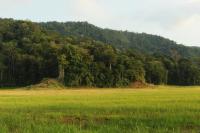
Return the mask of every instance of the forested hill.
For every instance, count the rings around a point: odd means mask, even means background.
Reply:
[[[140,52],[149,54],[158,53],[169,56],[176,56],[173,54],[177,53],[176,54],[182,57],[193,57],[200,56],[200,48],[196,47],[187,47],[183,45],[177,44],[177,43],[173,41],[159,36],[147,34],[145,33],[136,33],[124,31],[119,31],[107,29],[103,29],[95,26],[86,22],[68,22],[64,23],[54,22],[50,22],[46,23],[41,23],[41,24],[45,29],[59,33],[63,35],[69,35],[85,37],[89,37],[95,40],[97,40],[105,43],[110,44],[115,47],[121,49],[132,49],[140,51]]]
[[[56,79],[65,85],[72,87],[81,86],[104,87],[115,87],[128,86],[135,82],[143,82],[154,84],[187,85],[200,85],[200,58],[197,57],[200,48],[196,48],[196,51],[189,47],[178,45],[172,41],[159,37],[151,35],[122,32],[101,29],[86,23],[68,23],[64,24],[58,23],[44,23],[40,24],[27,21],[21,21],[10,19],[0,19],[0,87],[11,86],[25,86],[39,83],[45,78],[51,78]],[[52,31],[59,31],[67,35],[62,35]],[[183,58],[186,57],[193,57],[195,54],[196,58]],[[170,54],[172,56],[165,56],[166,53]],[[121,46],[125,50],[119,50]],[[107,44],[109,43],[113,45],[113,46]],[[155,53],[151,55],[148,53]],[[82,29],[88,26],[88,28]]]

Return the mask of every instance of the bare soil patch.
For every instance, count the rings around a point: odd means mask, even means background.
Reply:
[[[150,88],[154,87],[154,85],[145,83],[146,82],[139,81],[138,81],[131,83],[130,86],[132,88],[142,89],[143,88]]]
[[[39,88],[44,89],[54,88],[55,89],[60,89],[64,88],[64,85],[58,81],[59,80],[46,78],[42,80],[39,84],[33,85],[26,87],[29,89],[35,89]]]

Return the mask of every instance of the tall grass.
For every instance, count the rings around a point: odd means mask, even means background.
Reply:
[[[26,90],[22,89],[10,90],[0,90],[0,132],[33,133],[42,133],[46,132],[51,133],[57,133],[66,132],[75,133],[79,132],[88,133],[131,133],[135,132],[141,133],[150,132],[154,133],[159,132],[181,132],[200,132],[200,87],[177,87],[161,86],[153,89],[141,89],[137,90],[131,89],[79,89],[75,90],[71,89],[67,90]]]

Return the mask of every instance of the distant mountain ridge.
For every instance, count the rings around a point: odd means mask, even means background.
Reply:
[[[200,56],[200,48],[198,47],[191,47],[178,44],[177,43],[173,41],[160,36],[143,33],[137,33],[125,31],[120,31],[108,29],[103,29],[93,25],[86,22],[68,22],[64,23],[54,22],[49,22],[45,23],[40,23],[41,26],[47,30],[56,32],[60,34],[69,36],[71,35],[75,36],[88,37],[93,39],[99,41],[110,44],[115,47],[119,49],[134,49],[140,51],[140,52],[149,54],[158,53],[170,56],[174,53],[174,51],[181,56],[186,58]]]

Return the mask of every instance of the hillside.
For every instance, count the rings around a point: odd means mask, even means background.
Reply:
[[[48,27],[49,23],[40,24],[28,21],[21,21],[10,19],[0,19],[0,87],[11,86],[28,86],[40,83],[44,79],[56,79],[64,85],[70,87],[121,87],[133,85],[135,83],[165,84],[180,85],[200,85],[200,59],[198,56],[199,49],[196,48],[197,53],[190,47],[178,45],[172,41],[159,37],[151,35],[123,32],[108,30],[104,30],[88,24],[93,30],[88,29],[87,36],[81,33],[83,26],[77,25],[86,23],[68,23],[74,26],[66,28],[62,27],[63,24],[55,23],[59,25],[56,29],[64,30],[62,34],[67,31],[66,35],[60,35]],[[97,38],[104,38],[107,37],[106,43],[104,43]],[[132,47],[130,38],[135,38],[131,40],[137,40]],[[192,57],[196,55],[196,58],[185,58],[183,57]],[[113,46],[107,44],[111,42]],[[89,35],[94,37],[89,37]]]
[[[115,47],[119,49],[132,49],[137,50],[143,53],[151,54],[158,53],[162,54],[169,56],[174,56],[174,52],[178,54],[182,57],[191,57],[200,56],[200,48],[198,47],[187,47],[183,45],[177,44],[177,43],[173,41],[159,36],[147,34],[145,33],[136,33],[125,31],[119,31],[108,29],[103,29],[95,26],[86,22],[68,22],[64,23],[54,22],[50,22],[46,23],[41,23],[40,25],[44,27],[45,29],[59,33],[63,35],[72,36],[70,35],[76,36],[87,37],[106,43],[110,44]]]

